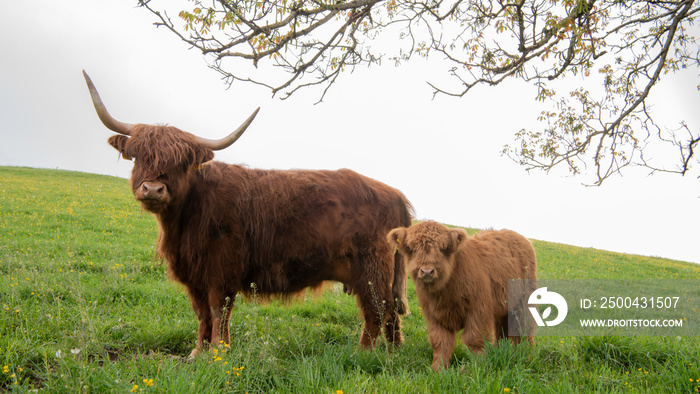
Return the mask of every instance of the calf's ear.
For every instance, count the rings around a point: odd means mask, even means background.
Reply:
[[[108,139],[108,143],[118,151],[121,153],[123,158],[127,160],[131,160],[133,158],[128,154],[126,152],[126,144],[129,138],[124,135],[113,135]]]
[[[399,227],[394,229],[389,232],[387,236],[388,243],[398,249],[400,244],[404,243],[405,238],[406,234],[407,228],[403,227]]]
[[[460,243],[467,239],[468,236],[465,230],[457,228],[453,228],[455,229],[450,229],[450,246],[448,249],[449,253],[454,253],[458,248]]]

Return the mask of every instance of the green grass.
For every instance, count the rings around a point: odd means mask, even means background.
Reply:
[[[164,264],[153,258],[158,226],[152,216],[140,210],[125,179],[63,171],[0,167],[0,391],[68,393],[137,392],[144,393],[237,392],[392,393],[479,392],[503,393],[568,392],[694,392],[700,389],[700,338],[694,337],[538,337],[534,346],[491,345],[484,355],[477,356],[458,346],[448,371],[437,375],[430,370],[431,351],[412,282],[409,287],[409,301],[413,313],[403,319],[405,346],[390,353],[383,343],[373,353],[357,349],[361,324],[355,300],[334,287],[321,296],[286,305],[276,302],[268,304],[237,298],[231,324],[232,346],[207,353],[192,362],[185,361],[196,340],[197,323],[182,287],[166,279]],[[543,278],[635,278],[700,279],[699,265],[657,258],[625,255],[533,240],[538,255],[539,275]]]

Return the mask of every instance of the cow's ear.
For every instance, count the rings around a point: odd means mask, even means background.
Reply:
[[[128,154],[126,152],[126,144],[129,138],[129,137],[122,135],[113,135],[108,139],[108,143],[118,151],[121,153],[123,158],[127,160],[131,160],[133,158]]]
[[[196,169],[201,169],[202,164],[213,159],[214,155],[213,151],[207,148],[197,147],[195,155],[196,155],[194,164],[192,165]]]
[[[399,246],[405,242],[405,239],[407,228],[403,227],[399,227],[394,229],[389,232],[387,236],[387,240],[389,244],[393,246],[397,249],[399,249]]]
[[[449,253],[453,253],[456,252],[462,242],[468,238],[468,236],[465,230],[457,228],[453,228],[455,229],[450,229],[450,244],[448,250]]]

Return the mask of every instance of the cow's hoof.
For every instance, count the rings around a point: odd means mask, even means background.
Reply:
[[[196,349],[193,349],[187,359],[188,362],[190,362],[194,361],[197,356],[200,352],[199,349],[195,348]]]

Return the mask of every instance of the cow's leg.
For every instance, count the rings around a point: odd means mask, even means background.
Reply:
[[[360,339],[360,346],[366,349],[370,349],[374,348],[380,333],[380,326],[381,322],[378,315],[379,312],[376,307],[369,305],[361,299],[362,306],[362,310],[364,317],[364,321],[362,333]]]
[[[354,272],[353,277],[362,278],[351,285],[352,289],[357,295],[365,320],[362,334],[360,340],[360,346],[364,348],[373,348],[380,334],[381,326],[384,325],[384,332],[389,344],[400,345],[403,341],[400,329],[401,321],[396,309],[396,304],[392,294],[392,285],[394,278],[394,261],[392,251],[387,248],[376,248],[374,252],[360,257],[354,266],[370,269],[363,272]],[[364,248],[371,251],[373,248]]]
[[[222,344],[226,345],[230,344],[229,322],[234,300],[230,292],[226,292],[215,290],[210,290],[208,302],[210,311],[212,328],[211,335],[211,343],[215,346]]]
[[[365,280],[360,283],[356,283],[352,287],[356,294],[363,314],[364,320],[363,328],[360,340],[360,347],[367,349],[371,349],[375,346],[381,330],[381,326],[386,315],[386,297],[382,298],[382,295],[377,292],[378,288],[375,281],[369,280]]]
[[[234,293],[229,293],[225,300],[225,307],[222,314],[221,326],[223,329],[221,336],[223,340],[225,345],[230,345],[230,336],[229,325],[230,319],[234,306],[236,292],[232,292]]]
[[[190,288],[188,288],[189,297],[194,311],[198,319],[198,336],[196,346],[192,351],[189,357],[191,359],[193,358],[203,350],[205,342],[211,342],[212,328],[212,323],[210,309],[206,297],[203,297],[200,292]]]
[[[384,328],[384,333],[388,343],[395,346],[400,346],[403,342],[403,338],[401,332],[401,319],[397,307],[397,303],[393,300],[391,289],[386,289],[385,293],[386,301],[385,305]],[[390,346],[389,350],[391,350]]]
[[[428,338],[433,351],[433,360],[431,366],[435,371],[449,367],[449,360],[453,353],[456,343],[456,333],[448,330],[438,324],[434,323],[428,322]]]
[[[406,273],[394,273],[395,264],[393,250],[387,250],[382,254],[383,258],[378,259],[378,267],[386,267],[383,271],[388,277],[378,279],[378,283],[383,284],[382,288],[383,300],[386,300],[384,311],[385,312],[384,321],[384,333],[388,343],[397,347],[403,343],[403,338],[401,332],[401,319],[399,313],[405,313],[408,309],[407,303],[401,306],[401,311],[398,306],[405,301],[405,287],[402,289],[393,289],[393,283],[402,284],[393,277],[397,274],[402,276]],[[404,287],[405,285],[405,277],[404,279]]]
[[[394,303],[387,293],[383,298],[378,293],[370,291],[369,296],[362,297],[358,295],[364,317],[364,324],[360,342],[361,348],[374,348],[380,334],[381,325],[384,324],[385,333],[388,343],[397,346],[403,344],[403,338],[400,329],[401,320],[395,309]]]
[[[403,338],[401,332],[401,319],[397,311],[395,304],[393,302],[388,304],[389,308],[386,319],[385,326],[385,336],[389,344],[396,346],[400,346],[403,342]]]
[[[401,321],[396,313],[392,296],[391,287],[394,277],[394,264],[393,257],[387,248],[361,247],[360,250],[370,251],[356,259],[354,266],[356,269],[353,273],[353,277],[357,278],[351,287],[357,296],[365,321],[360,340],[360,346],[365,349],[374,347],[380,334],[381,326],[385,324],[385,334],[389,342],[400,344],[402,340],[400,328]]]

